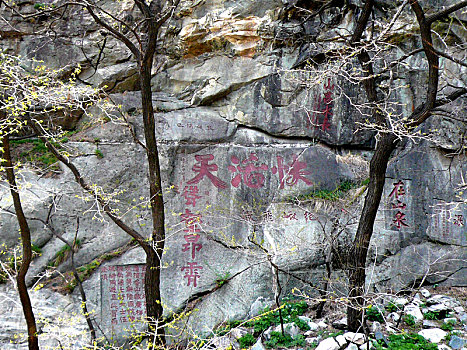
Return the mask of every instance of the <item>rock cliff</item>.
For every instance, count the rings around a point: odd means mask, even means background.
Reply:
[[[183,0],[164,29],[156,59],[159,70],[152,80],[157,132],[160,144],[168,236],[162,274],[163,301],[167,312],[183,310],[198,295],[196,311],[188,320],[189,326],[203,332],[226,320],[246,317],[257,297],[274,298],[270,257],[280,269],[280,280],[284,294],[295,288],[315,294],[326,278],[331,277],[334,291],[345,292],[345,273],[337,258],[329,277],[326,268],[332,246],[344,257],[356,230],[362,205],[370,157],[377,141],[375,129],[366,129],[367,115],[365,91],[341,74],[325,56],[340,55],[343,40],[355,28],[360,2],[333,1],[316,16],[309,15],[322,7],[322,1]],[[465,153],[466,122],[439,115],[431,119],[422,132],[432,131],[435,143],[422,139],[403,140],[390,163],[368,261],[371,271],[366,284],[376,292],[411,287],[423,280],[428,284],[467,286],[467,208],[462,190],[467,176]],[[98,122],[77,116],[65,126],[76,131],[66,144],[78,166],[90,180],[118,199],[118,209],[128,223],[149,235],[148,191],[144,150],[134,142],[131,131],[142,137],[141,105],[136,63],[125,46],[97,27],[86,12],[75,8],[49,29],[40,22],[27,22],[6,11],[0,30],[2,49],[15,55],[42,60],[48,67],[59,68],[64,79],[79,65],[78,82],[104,88],[127,116],[131,127],[107,120]],[[121,333],[128,323],[128,316],[114,304],[116,276],[128,274],[130,281],[121,284],[136,311],[143,309],[133,282],[144,274],[137,267],[145,262],[143,251],[133,247],[120,254],[112,253],[128,244],[130,239],[87,200],[64,167],[52,177],[23,167],[21,195],[32,230],[35,245],[41,249],[28,275],[30,283],[44,280],[63,245],[39,219],[45,220],[52,211],[54,229],[71,241],[77,232],[80,243],[74,257],[78,266],[84,266],[98,259],[101,264],[84,284],[96,318],[106,334]],[[388,98],[397,102],[399,114],[412,111],[424,97],[426,64],[418,54],[405,60],[396,77],[390,77],[398,86]],[[389,59],[398,60],[417,45],[417,28],[413,14],[407,11],[391,32]],[[8,191],[2,186],[0,192],[0,235],[9,248],[18,244],[18,231]],[[449,46],[467,41],[465,14],[460,12],[448,25],[443,22],[437,29]],[[443,82],[466,87],[466,68],[443,59]],[[132,0],[119,2],[103,1],[103,5],[129,22],[138,20]],[[395,13],[400,2],[380,1],[373,30],[382,31],[382,20]],[[65,259],[55,267],[63,274],[70,269],[70,261]],[[465,112],[465,97],[448,107]],[[433,0],[425,3],[435,11],[445,3]],[[33,12],[34,4],[25,1],[24,8]],[[78,232],[75,218],[81,218]]]

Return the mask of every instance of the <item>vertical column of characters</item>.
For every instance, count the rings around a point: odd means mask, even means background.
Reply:
[[[308,129],[326,131],[330,128],[332,124],[333,110],[334,104],[333,97],[334,85],[331,81],[331,78],[328,78],[328,81],[324,83],[323,91],[322,95],[315,95],[314,100],[314,108],[311,117],[307,115],[305,127]]]
[[[388,197],[389,199],[389,204],[390,208],[389,209],[395,212],[393,218],[392,222],[392,226],[399,230],[403,227],[409,227],[406,216],[407,205],[405,202],[406,191],[404,181],[400,180],[393,184],[393,188],[391,192]]]

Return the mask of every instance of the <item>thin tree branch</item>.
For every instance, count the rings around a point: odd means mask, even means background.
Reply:
[[[454,12],[467,6],[467,0],[464,0],[454,5],[436,13],[426,18],[426,23],[430,25],[434,22],[441,19],[446,16],[453,12]]]

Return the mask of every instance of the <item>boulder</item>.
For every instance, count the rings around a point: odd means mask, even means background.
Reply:
[[[427,340],[433,343],[438,343],[442,341],[448,333],[439,328],[432,328],[430,329],[425,329],[418,332],[418,334],[422,336]]]
[[[316,350],[337,350],[341,347],[340,346],[334,338],[327,338],[320,342],[318,346],[317,345]]]

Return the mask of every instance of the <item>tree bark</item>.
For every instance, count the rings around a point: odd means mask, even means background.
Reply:
[[[161,258],[163,253],[165,240],[164,207],[158,150],[155,129],[155,124],[154,111],[152,101],[152,94],[150,82],[151,78],[152,56],[146,62],[142,62],[140,66],[140,79],[144,129],[148,167],[148,174],[152,220],[153,224],[150,244],[152,248],[147,250],[146,264],[145,285],[147,312],[147,319],[149,323],[150,332],[155,332],[156,340],[156,344],[165,344],[164,330],[161,326],[163,311],[163,307],[160,297],[160,290]]]
[[[381,199],[385,182],[385,176],[390,156],[398,144],[398,140],[396,136],[390,133],[384,133],[377,144],[375,152],[371,160],[369,172],[370,178],[366,197],[353,245],[353,250],[349,280],[349,297],[350,301],[347,313],[349,330],[356,332],[364,327],[363,320],[363,310],[365,305],[364,292],[366,273],[365,275],[366,258],[376,216]]]
[[[9,145],[9,138],[8,134],[4,134],[2,142],[3,146],[3,157],[10,189],[13,200],[15,211],[20,229],[23,253],[21,265],[16,278],[18,291],[27,326],[28,334],[28,346],[30,350],[38,350],[39,348],[35,318],[32,308],[31,301],[28,292],[25,279],[27,273],[32,259],[31,236],[28,224],[25,216],[22,207],[17,185],[16,184],[14,171],[12,163]]]

